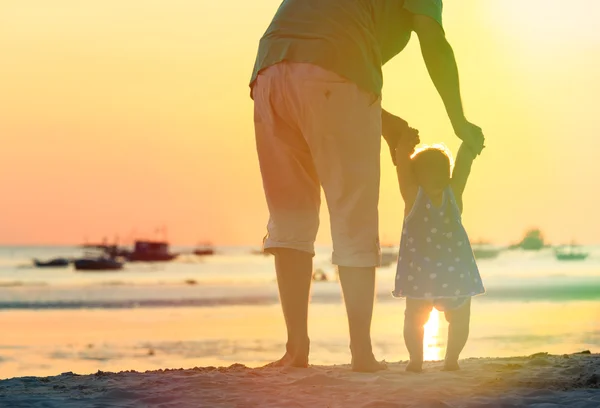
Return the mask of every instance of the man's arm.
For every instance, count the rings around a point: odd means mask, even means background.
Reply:
[[[418,35],[423,57],[431,79],[442,99],[456,135],[470,146],[473,151],[478,155],[484,147],[484,137],[481,128],[467,121],[464,112],[460,92],[460,87],[458,69],[451,45],[447,41],[443,28],[437,20],[427,15],[415,13],[413,17],[413,29]]]
[[[451,186],[455,196],[459,208],[462,214],[463,206],[463,202],[462,198],[468,178],[470,174],[473,162],[476,156],[474,152],[463,142],[460,147],[456,158],[451,181]]]
[[[451,122],[456,133],[460,138],[460,133],[466,122],[460,92],[460,87],[458,69],[452,47],[447,40],[442,26],[435,20],[431,17],[419,14],[413,14],[413,29],[416,33],[419,39],[422,55],[430,76],[439,94],[442,99]]]

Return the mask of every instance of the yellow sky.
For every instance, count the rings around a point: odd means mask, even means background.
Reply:
[[[204,239],[220,244],[259,244],[264,234],[267,216],[254,147],[251,103],[247,85],[259,39],[280,0],[231,1],[147,0],[81,2],[77,0],[3,0],[0,9],[0,243],[70,243],[133,234],[150,236],[155,227],[166,224],[172,242],[193,244]],[[488,139],[485,154],[476,162],[466,194],[464,220],[471,237],[507,242],[515,240],[530,226],[540,226],[553,242],[600,242],[598,160],[600,73],[600,3],[590,0],[556,1],[544,0],[446,0],[445,27],[458,58],[467,116],[483,128]],[[455,151],[458,145],[413,39],[407,50],[385,67],[384,106],[420,129],[423,142],[445,142]],[[402,204],[390,161],[383,150],[380,224],[382,241],[396,242],[400,235]],[[328,220],[324,206],[320,242],[329,243]]]

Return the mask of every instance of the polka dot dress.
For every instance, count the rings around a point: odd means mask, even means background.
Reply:
[[[405,218],[401,241],[395,284],[394,296],[424,299],[451,299],[476,296],[485,292],[468,237],[462,224],[460,212],[455,200],[451,187],[444,189],[442,205],[437,208],[420,187],[410,214]]]

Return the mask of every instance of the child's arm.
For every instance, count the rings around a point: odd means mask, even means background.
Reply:
[[[451,186],[459,208],[462,214],[463,206],[462,198],[471,169],[473,161],[476,157],[476,155],[467,144],[463,142],[460,147],[457,155],[451,181]]]
[[[410,132],[408,132],[401,137],[396,147],[395,153],[396,161],[395,159],[398,180],[401,194],[405,203],[405,214],[409,213],[413,206],[418,192],[418,184],[413,171],[411,161],[411,156],[413,153],[416,145],[420,143],[418,131],[410,128]]]

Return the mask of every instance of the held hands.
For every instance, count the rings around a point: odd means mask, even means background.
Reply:
[[[397,154],[412,155],[416,146],[420,143],[419,131],[410,127],[406,121],[383,110],[382,113],[382,134],[388,145],[392,158],[393,164],[397,166]],[[484,147],[485,137],[481,128],[463,118],[457,126],[455,122],[453,122],[456,135],[460,138],[473,154],[474,158],[481,154]]]
[[[485,138],[483,134],[482,129],[476,125],[465,120],[465,121],[456,131],[457,136],[461,139],[472,152],[475,157],[481,154],[484,147]]]
[[[407,122],[404,120],[383,110],[382,113],[382,134],[388,145],[394,166],[397,165],[396,156],[396,150],[400,145],[407,146],[416,141],[412,146],[411,151],[415,149],[414,148],[419,142],[418,130],[409,127]]]
[[[399,155],[406,156],[406,155],[410,156],[414,153],[416,146],[420,143],[419,130],[409,127],[404,133],[403,133],[399,139],[395,148],[396,152],[395,151],[396,155],[401,154]]]

